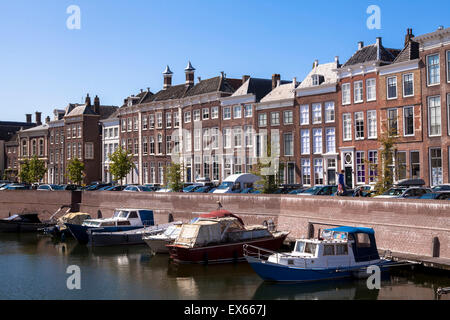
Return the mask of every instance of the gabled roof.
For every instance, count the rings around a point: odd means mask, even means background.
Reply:
[[[70,111],[67,114],[67,110],[65,117],[70,116],[91,115],[96,115],[98,114],[94,112],[94,108],[95,107],[84,104],[82,105],[74,105],[73,104],[74,108],[69,108],[71,105],[68,107]],[[117,106],[110,106],[100,105],[99,108],[99,113],[100,119],[105,119],[107,118],[115,112],[118,108]]]
[[[369,45],[362,48],[355,52],[351,58],[342,66],[345,67],[372,61],[381,63],[381,64],[393,62],[398,54],[399,54],[400,50],[396,49],[391,49],[383,47],[381,43],[379,44],[375,44]]]
[[[255,95],[255,102],[258,102],[270,92],[272,91],[272,79],[268,79],[254,78],[251,77],[246,81],[233,93],[232,97],[236,97],[251,94]],[[287,83],[286,81],[282,81],[283,84]]]
[[[230,83],[226,77],[218,76],[213,78],[202,80],[188,90],[185,95],[186,97],[190,97],[203,94],[217,92],[221,92],[232,93],[236,90],[231,83]]]
[[[184,97],[185,93],[189,90],[190,86],[186,86],[185,84],[181,84],[179,85],[171,86],[167,89],[161,90],[153,95],[145,97],[140,103],[147,103],[155,101],[162,101],[166,100],[179,99],[183,97]]]
[[[100,120],[106,119],[112,116],[118,109],[118,107],[116,106],[108,106],[100,105],[99,110],[100,116]]]
[[[336,60],[334,62],[316,65],[309,73],[301,83],[298,87],[298,89],[323,86],[335,83],[337,83],[337,74],[335,70],[339,68],[339,64]],[[314,86],[312,76],[314,75],[322,76],[323,80],[318,86]]]
[[[275,88],[260,100],[260,102],[268,102],[295,98],[295,90],[298,85],[298,83],[290,82],[291,83],[281,84]]]
[[[409,41],[405,47],[397,56],[394,61],[394,63],[409,61],[414,60],[419,58],[419,43],[414,41]]]

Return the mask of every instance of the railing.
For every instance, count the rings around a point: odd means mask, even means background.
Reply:
[[[277,263],[279,263],[280,258],[284,257],[288,257],[286,254],[277,252],[262,248],[247,244],[243,244],[243,251],[244,257],[249,257],[256,258],[259,260],[263,261],[267,261],[270,256],[275,255],[276,255],[277,259]]]

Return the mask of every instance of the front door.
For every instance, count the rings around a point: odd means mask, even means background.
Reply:
[[[336,183],[336,170],[334,169],[328,169],[327,173],[328,179],[328,184],[331,185],[335,185]]]
[[[345,183],[347,187],[351,189],[353,188],[352,177],[352,167],[345,167]]]

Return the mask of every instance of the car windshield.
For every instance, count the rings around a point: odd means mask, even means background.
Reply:
[[[51,185],[51,188],[54,190],[62,190],[65,188],[63,186],[57,185]]]
[[[226,189],[227,189],[233,186],[233,182],[223,182],[217,189],[221,190]]]
[[[314,193],[321,188],[323,187],[320,186],[314,186],[316,187],[312,187],[304,191],[303,193],[306,193],[310,194]]]
[[[192,190],[198,186],[195,185],[191,185],[191,186],[186,187],[182,190],[186,192],[187,192]]]
[[[118,218],[126,218],[128,214],[128,211],[118,210],[120,211],[115,211],[113,217]]]
[[[382,194],[385,195],[390,195],[395,196],[402,195],[405,190],[406,189],[398,188],[392,188],[390,189],[384,193]]]
[[[446,190],[444,191],[450,190],[450,185],[442,185],[434,187],[433,186],[433,191],[442,191]]]

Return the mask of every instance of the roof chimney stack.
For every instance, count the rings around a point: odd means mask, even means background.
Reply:
[[[50,116],[47,116],[45,122],[46,120],[46,124],[48,124],[50,121]]]
[[[85,100],[85,104],[89,107],[91,106],[91,100],[89,95],[88,93]]]
[[[96,95],[94,99],[94,111],[96,114],[100,114],[100,100],[98,96]]]
[[[173,72],[171,71],[169,66],[167,65],[165,70],[163,73],[164,81],[163,90],[165,90],[172,86],[172,78]],[[148,90],[149,92],[149,87]]]
[[[376,40],[376,44],[378,47],[382,45],[382,38],[381,37],[377,37]]]
[[[36,123],[38,126],[42,124],[41,119],[41,112],[35,112]]]
[[[338,66],[339,64],[339,56],[335,56],[335,62]]]
[[[318,67],[319,63],[320,62],[316,59],[313,64],[313,69]]]
[[[411,41],[414,36],[412,33],[412,29],[408,28],[407,31],[407,33],[405,37],[405,48],[410,41]]]
[[[189,60],[187,67],[185,68],[186,82],[185,81],[186,86],[189,86],[194,85],[194,73],[196,69],[192,66],[190,61]]]
[[[363,41],[359,41],[358,44],[358,50],[361,50],[364,46],[364,42]]]
[[[244,84],[250,77],[250,75],[243,75],[242,78],[242,84]]]
[[[26,114],[26,122],[28,123],[32,123],[32,114]]]
[[[273,74],[272,77],[272,90],[276,88],[277,86],[278,79],[279,81],[281,77],[280,74]]]

